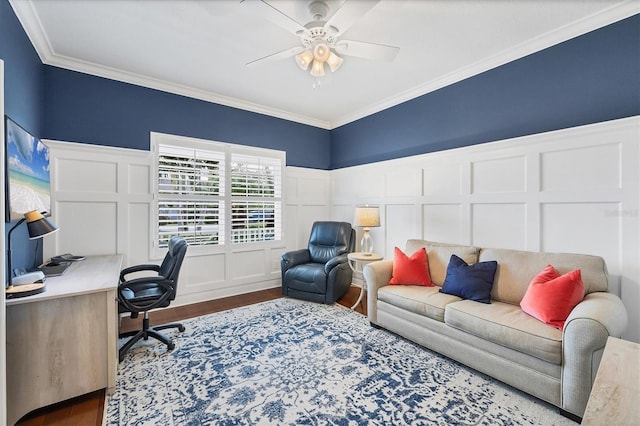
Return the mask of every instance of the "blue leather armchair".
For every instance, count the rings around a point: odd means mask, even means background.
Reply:
[[[323,221],[313,223],[307,250],[303,249],[284,253],[281,258],[282,286],[283,295],[300,299],[327,304],[333,303],[342,297],[350,287],[352,278],[352,271],[347,260],[347,254],[355,250],[355,232],[350,223]]]

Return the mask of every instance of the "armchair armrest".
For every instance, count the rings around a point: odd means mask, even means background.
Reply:
[[[573,309],[565,323],[563,335],[562,408],[582,418],[608,336],[620,337],[627,327],[627,314],[623,303],[616,295],[606,292],[595,292],[589,294]]]
[[[137,265],[128,267],[123,269],[120,273],[120,282],[126,281],[125,277],[129,274],[136,272],[148,271],[152,271],[158,273],[159,273],[160,269],[160,265],[152,264],[143,264],[141,265]]]
[[[134,279],[121,283],[117,289],[119,302],[126,307],[129,312],[143,312],[160,307],[172,296],[174,291],[173,281],[161,276],[156,276],[152,277],[145,277]],[[155,284],[163,290],[162,294],[158,297],[154,297],[135,299],[135,292],[143,290],[151,284]]]
[[[369,321],[374,324],[377,324],[377,295],[379,287],[387,286],[392,276],[393,266],[393,260],[383,260],[370,263],[366,265],[363,270],[363,274],[367,288],[367,310]]]
[[[301,264],[307,263],[311,261],[310,254],[308,249],[299,249],[301,250],[292,251],[283,253],[281,259],[281,266],[283,272],[292,267]]]
[[[325,264],[324,268],[325,274],[329,274],[332,269],[341,264],[347,263],[348,259],[347,254],[343,254],[332,258]]]

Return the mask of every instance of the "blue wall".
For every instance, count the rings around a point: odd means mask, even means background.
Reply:
[[[42,131],[44,80],[44,68],[37,53],[33,47],[7,0],[1,0],[0,5],[0,56],[4,61],[5,114],[32,134],[41,137]]]
[[[4,88],[5,114],[32,134],[38,136],[42,135],[44,80],[44,68],[36,52],[10,6],[6,0],[1,0],[0,5],[0,57],[4,62]],[[42,262],[42,241],[28,241],[27,225],[23,224],[12,233],[11,249],[13,253],[12,260],[12,268],[31,268],[38,265]],[[6,225],[5,232],[5,238],[11,228],[16,222]],[[6,169],[2,164],[2,173]],[[4,212],[0,212],[2,216],[4,221]]]
[[[640,14],[491,70],[333,130],[331,136],[331,169],[344,167],[448,149],[632,116],[640,115]]]
[[[321,169],[329,169],[330,132],[323,129],[186,97],[49,66],[45,66],[45,98],[44,131],[47,139],[148,150],[150,143],[149,132],[153,131],[287,151],[287,165]]]

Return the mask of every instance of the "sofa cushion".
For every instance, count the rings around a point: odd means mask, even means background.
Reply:
[[[428,259],[429,273],[432,283],[441,287],[444,282],[449,261],[452,254],[456,255],[462,259],[468,264],[475,264],[478,260],[478,255],[481,250],[477,247],[451,244],[433,242],[416,239],[408,239],[406,246],[405,253],[413,253],[420,248],[424,247],[427,251]]]
[[[585,289],[585,294],[597,291],[608,291],[608,277],[605,263],[603,258],[597,256],[578,254],[534,252],[504,249],[483,248],[480,252],[478,261],[494,260],[498,262],[498,267],[492,291],[492,299],[512,304],[519,305],[528,288],[529,284],[535,276],[549,264],[553,265],[561,275],[576,269],[580,269]]]
[[[394,248],[394,260],[392,272],[392,277],[388,284],[393,285],[414,285],[433,286],[429,276],[427,255],[424,247],[419,249],[409,257],[397,247]]]
[[[520,304],[524,312],[545,323],[561,330],[572,309],[584,298],[584,285],[581,279],[581,270],[575,270],[561,276],[552,265],[548,265],[544,270],[533,279]]]
[[[447,294],[455,295],[464,299],[468,299],[483,303],[491,303],[490,297],[497,265],[495,261],[480,262],[470,265],[456,255],[452,255],[447,269],[447,273],[444,284],[440,291]]]
[[[462,300],[455,296],[445,294],[439,292],[439,287],[435,286],[431,287],[419,286],[384,286],[378,290],[378,300],[383,301],[402,309],[442,322],[444,321],[445,306],[450,303]]]
[[[562,361],[562,331],[546,325],[522,311],[519,306],[495,301],[491,304],[483,304],[465,300],[448,304],[445,309],[445,323],[451,326],[501,346],[513,349],[551,363],[560,365]]]

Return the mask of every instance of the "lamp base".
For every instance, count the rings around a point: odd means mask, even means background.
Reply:
[[[45,283],[34,283],[32,284],[28,284],[16,286],[11,286],[5,289],[6,295],[6,299],[11,299],[25,297],[35,295],[46,291],[46,287]]]

